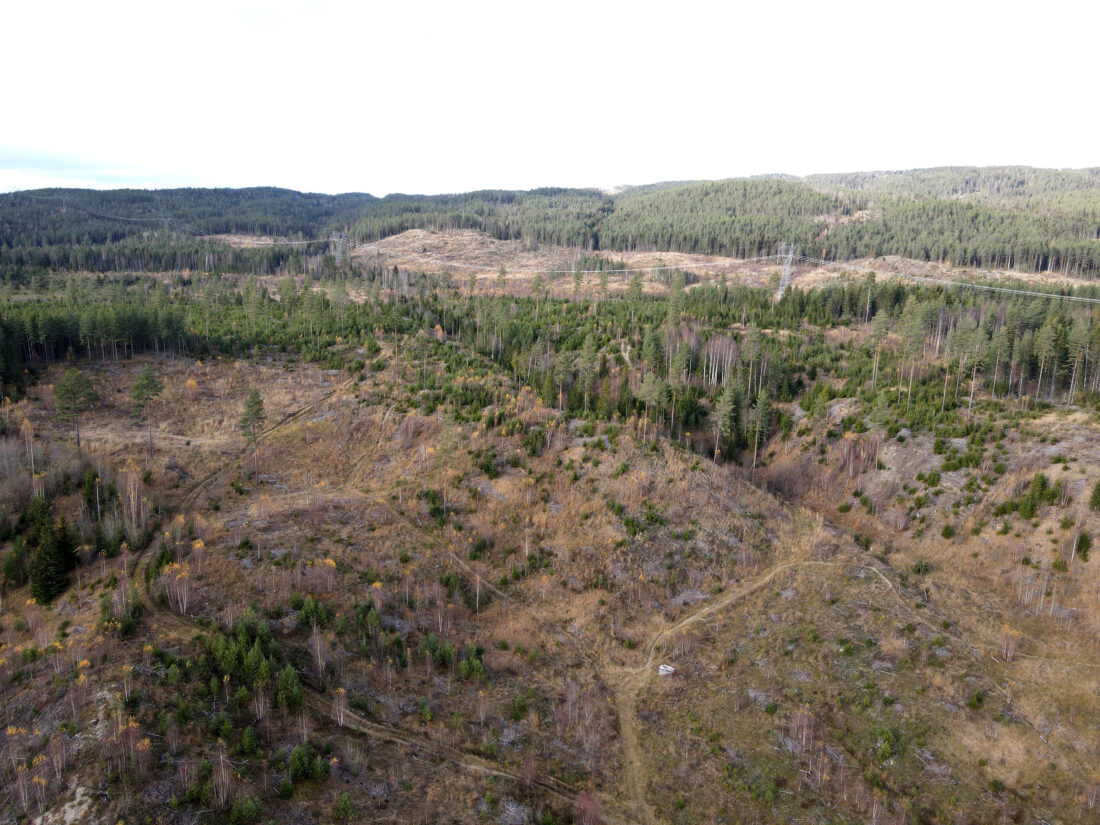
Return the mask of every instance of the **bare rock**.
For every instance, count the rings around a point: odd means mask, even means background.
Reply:
[[[747,690],[747,694],[752,701],[757,705],[759,709],[764,710],[772,700],[768,694],[762,691],[751,688]]]
[[[704,600],[708,597],[701,591],[693,589],[689,589],[683,591],[670,600],[672,605],[679,607],[696,604]]]

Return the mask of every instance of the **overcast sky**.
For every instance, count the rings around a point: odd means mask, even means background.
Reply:
[[[1100,166],[1095,50],[1100,18],[1096,3],[866,2],[501,2],[195,2],[16,2],[5,7],[0,59],[4,86],[0,141],[0,191],[48,186],[137,187],[274,185],[319,192],[426,193],[543,186],[599,186],[748,175],[998,164],[1068,167]]]

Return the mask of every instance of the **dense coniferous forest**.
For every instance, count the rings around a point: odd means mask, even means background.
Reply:
[[[0,269],[9,277],[50,270],[107,272],[125,270],[151,271],[214,270],[232,272],[273,272],[293,257],[297,247],[285,246],[238,250],[203,237],[215,234],[274,236],[290,240],[319,238],[374,200],[369,194],[315,195],[268,187],[247,189],[118,190],[108,191],[53,189],[0,197]]]
[[[867,172],[809,175],[803,180],[816,188],[886,193],[905,196],[971,200],[1001,205],[1068,213],[1076,212],[1093,217],[1100,212],[1100,169],[1059,170],[1014,166],[1000,167],[947,167],[899,172]]]
[[[1062,172],[1011,167],[985,169],[951,168],[910,172],[812,176],[806,179],[762,178],[635,187],[611,195],[589,189],[539,189],[526,192],[491,191],[435,196],[310,195],[278,189],[87,192],[74,190],[44,190],[0,196],[0,273],[11,279],[44,270],[194,270],[274,273],[294,259],[294,247],[231,248],[202,235],[229,233],[308,239],[346,231],[353,241],[368,242],[416,228],[481,230],[498,239],[516,239],[603,251],[630,250],[680,251],[739,257],[773,254],[780,243],[793,243],[805,253],[837,261],[889,254],[957,265],[1094,276],[1100,268],[1100,181],[1094,169]]]

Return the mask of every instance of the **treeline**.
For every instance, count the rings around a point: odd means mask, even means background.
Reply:
[[[77,243],[7,248],[0,246],[0,272],[9,280],[21,281],[51,271],[108,273],[133,271],[144,272],[204,272],[246,274],[250,273],[273,274],[285,270],[303,271],[308,253],[298,246],[274,245],[250,248],[233,247],[221,242],[174,231],[147,231],[106,243]]]
[[[27,289],[0,305],[0,354],[5,394],[16,396],[38,366],[68,358],[119,359],[141,352],[246,354],[267,351],[289,352],[332,368],[367,369],[384,339],[404,364],[426,413],[442,407],[464,416],[455,399],[466,390],[417,377],[418,365],[442,358],[459,374],[473,357],[540,395],[543,403],[569,416],[644,419],[649,432],[665,432],[715,456],[757,449],[774,429],[790,432],[792,403],[818,417],[832,397],[858,398],[868,416],[886,426],[926,430],[968,421],[977,402],[1012,399],[1017,403],[1100,403],[1100,325],[1094,324],[1090,306],[1058,297],[1035,298],[865,278],[809,291],[792,288],[778,301],[769,290],[710,282],[686,289],[684,273],[673,271],[667,296],[647,296],[637,289],[600,300],[464,293],[443,279],[379,269],[362,278],[297,281],[284,276],[271,293],[255,278],[179,278],[171,284],[120,278],[97,281],[58,278],[39,295]],[[492,404],[504,383],[476,403],[478,411]],[[366,300],[350,300],[351,290]]]
[[[148,283],[128,286],[121,280],[96,284],[70,280],[63,291],[0,305],[0,376],[6,383],[16,381],[25,368],[58,361],[71,356],[115,360],[146,351],[181,352],[189,336],[185,305],[176,300],[165,285]]]
[[[308,359],[344,367],[344,354],[329,352],[342,340],[362,341],[371,350],[375,332],[402,335],[438,317],[425,310],[425,277],[371,268],[355,283],[372,297],[365,303],[349,302],[346,280],[296,282],[287,275],[272,294],[253,277],[241,281],[231,277],[178,278],[171,284],[121,276],[94,281],[65,278],[46,279],[37,290],[20,291],[15,299],[0,300],[0,376],[6,394],[17,392],[27,370],[73,358],[119,360],[141,353],[205,355],[210,352],[239,354],[259,347],[298,352]],[[381,301],[382,290],[387,289],[393,300]]]

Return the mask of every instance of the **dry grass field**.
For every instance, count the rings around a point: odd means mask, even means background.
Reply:
[[[549,296],[564,297],[574,294],[573,274],[584,254],[576,248],[514,240],[499,240],[479,231],[413,229],[373,242],[351,247],[352,259],[363,265],[449,275],[456,284],[465,288],[470,275],[474,276],[478,291],[491,292],[498,289],[497,279],[500,266],[505,267],[509,291],[529,289],[536,273],[541,273]],[[703,281],[717,282],[724,277],[728,283],[762,288],[777,283],[782,267],[779,258],[752,262],[726,257],[677,252],[605,251],[597,254],[613,264],[612,269],[638,269],[677,268],[697,274]],[[794,284],[806,290],[845,279],[859,279],[872,270],[881,279],[907,274],[942,280],[974,280],[975,269],[889,256],[851,260],[840,267],[795,263]],[[991,269],[979,272],[981,279],[994,282],[1021,281],[1047,287],[1089,286],[1093,281],[1052,272],[1036,273]],[[229,235],[216,238],[235,247],[248,248],[273,241],[270,237]],[[630,281],[630,273],[610,272],[607,286],[612,293],[625,291]],[[582,278],[581,294],[593,296],[599,292],[599,275],[590,272]],[[665,288],[655,279],[649,278],[644,285],[647,292],[660,292]],[[802,250],[803,254],[813,257],[818,250]]]

